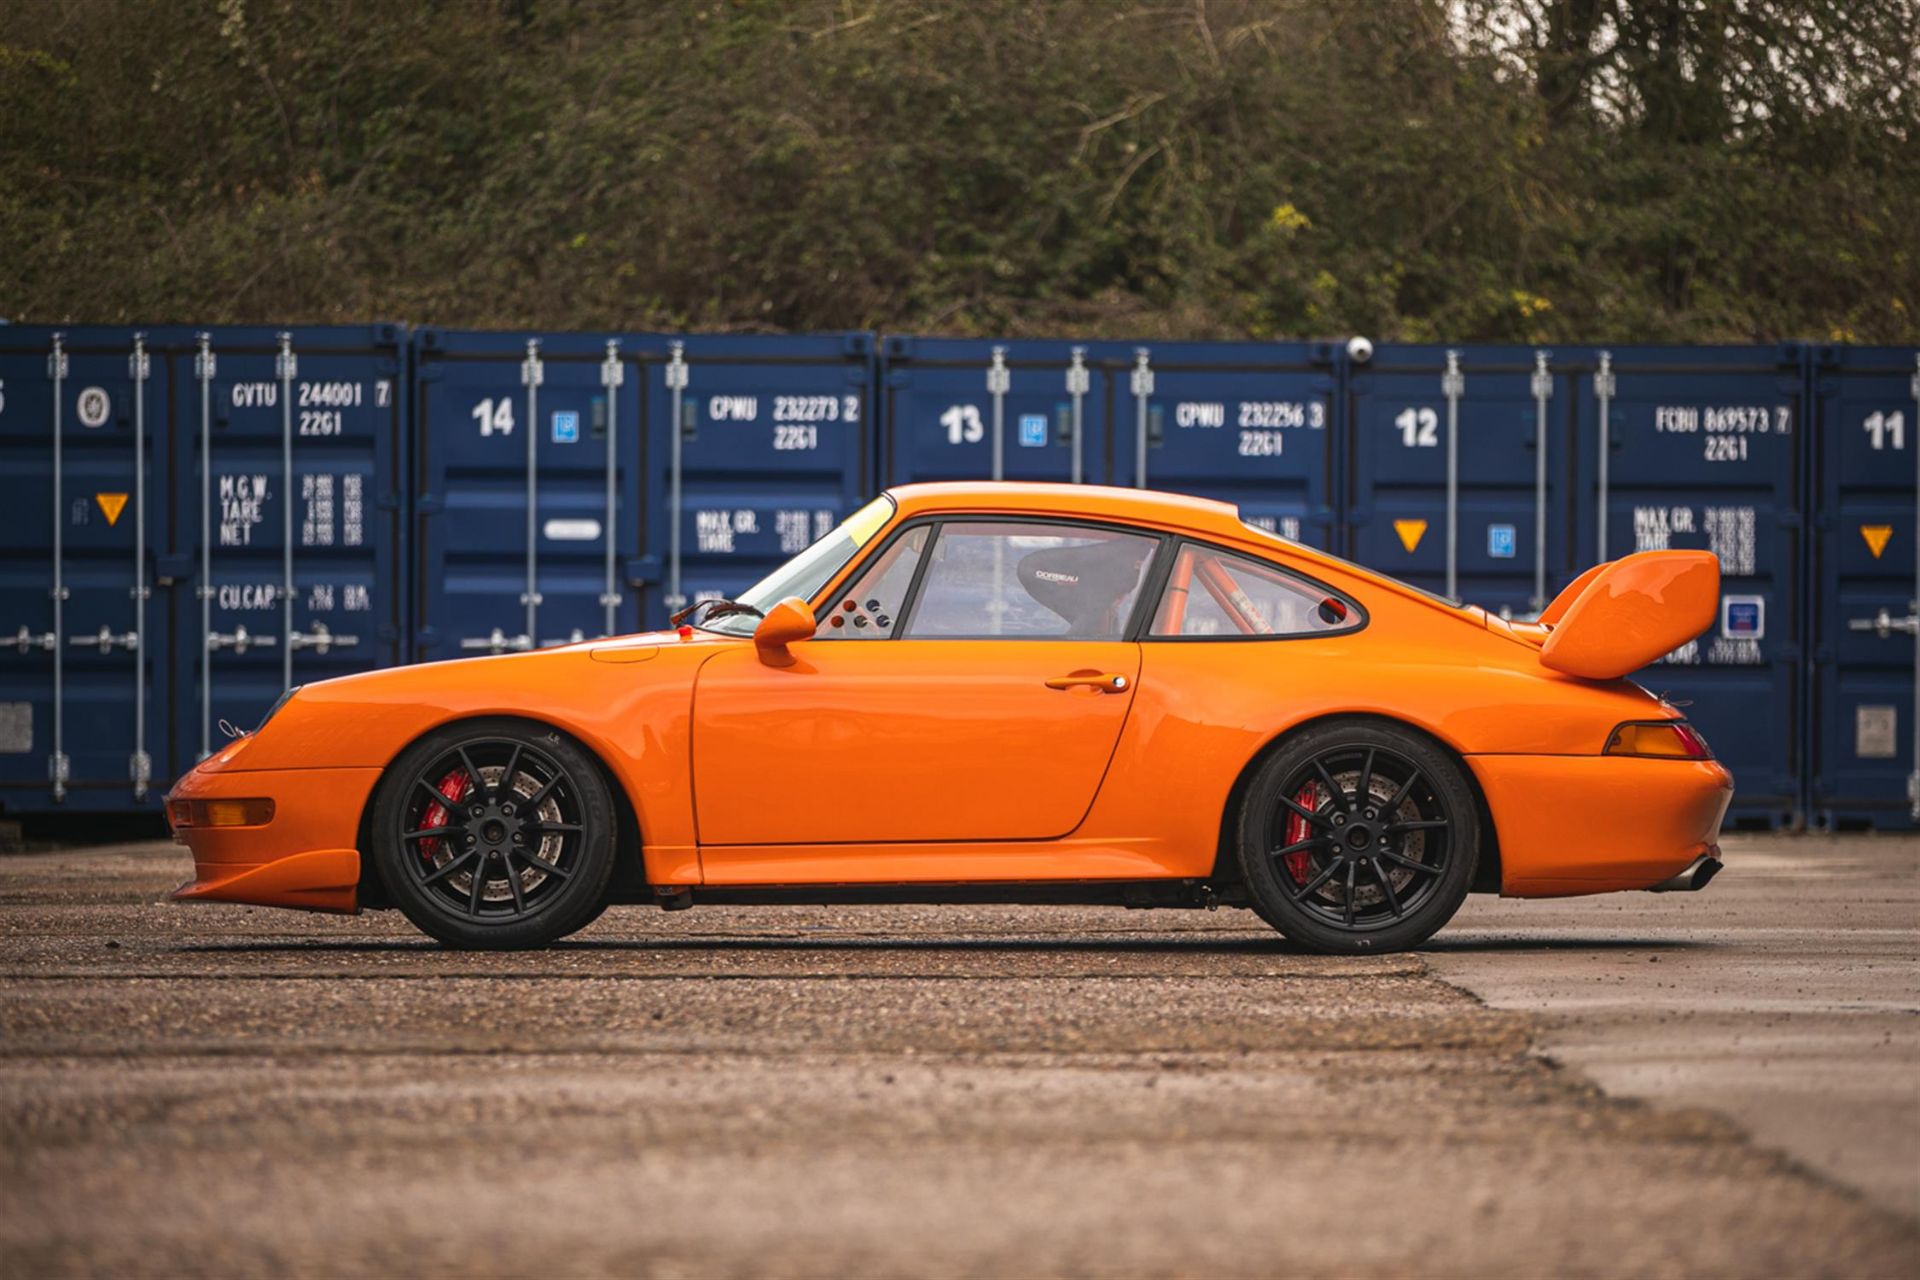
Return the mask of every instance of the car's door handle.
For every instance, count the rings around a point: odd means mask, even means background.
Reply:
[[[1082,686],[1094,688],[1102,692],[1113,693],[1125,692],[1130,686],[1126,675],[1115,673],[1087,673],[1051,678],[1045,681],[1046,687],[1056,690],[1066,690]]]

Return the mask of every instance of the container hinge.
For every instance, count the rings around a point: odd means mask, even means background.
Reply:
[[[33,633],[23,624],[16,634],[11,636],[0,636],[0,648],[16,648],[23,654],[37,648],[46,651],[53,651],[57,648],[58,638],[54,632],[40,633]]]
[[[359,640],[357,636],[332,634],[324,623],[316,622],[308,633],[292,633],[288,638],[290,645],[296,650],[312,649],[317,655],[325,656],[333,647],[345,648],[358,646]]]
[[[277,645],[278,638],[272,634],[256,635],[249,633],[243,625],[238,625],[233,633],[211,632],[206,639],[209,652],[231,647],[236,654],[243,654],[251,648],[271,648]]]
[[[138,631],[131,631],[121,634],[115,634],[104,624],[97,634],[69,636],[68,644],[79,647],[96,647],[103,653],[111,652],[117,645],[130,651],[136,651],[139,646],[140,637]]]
[[[497,654],[511,651],[522,652],[530,650],[533,646],[529,637],[525,634],[509,637],[496,627],[485,637],[464,637],[459,641],[462,651],[482,651]]]

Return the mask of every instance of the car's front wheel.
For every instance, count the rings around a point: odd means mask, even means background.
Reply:
[[[1237,848],[1254,910],[1289,938],[1316,951],[1347,954],[1406,949],[1425,941],[1455,914],[1472,884],[1480,838],[1478,808],[1470,780],[1455,759],[1429,740],[1406,729],[1367,720],[1316,725],[1285,740],[1258,767],[1242,803]]]
[[[550,729],[516,719],[459,722],[429,735],[396,758],[381,783],[372,818],[372,851],[384,884],[397,906],[419,928],[450,946],[489,949],[540,948],[585,926],[604,905],[614,858],[614,810],[606,782],[593,759],[572,740]]]

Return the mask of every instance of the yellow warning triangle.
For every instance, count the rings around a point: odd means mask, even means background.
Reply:
[[[1428,521],[1417,519],[1403,519],[1393,521],[1394,528],[1407,552],[1411,553],[1416,550],[1428,526]]]
[[[115,526],[128,500],[128,495],[124,493],[101,492],[95,494],[95,498],[106,517],[110,526]]]
[[[1860,531],[1872,555],[1876,560],[1880,558],[1891,537],[1892,525],[1862,525]]]

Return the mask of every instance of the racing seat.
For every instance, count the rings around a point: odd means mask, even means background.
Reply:
[[[1143,562],[1152,550],[1151,543],[1143,548],[1136,539],[1116,539],[1078,546],[1051,548],[1033,552],[1022,558],[1015,569],[1023,589],[1038,603],[1066,621],[1068,637],[1118,639],[1126,623],[1119,610],[1137,586]]]

